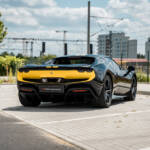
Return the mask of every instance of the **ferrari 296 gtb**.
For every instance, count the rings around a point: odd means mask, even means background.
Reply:
[[[41,65],[26,65],[19,69],[17,76],[17,82],[19,94],[19,99],[22,105],[27,106],[38,106],[42,102],[60,102],[64,101],[68,102],[75,101],[81,101],[79,102],[85,101],[90,102],[95,105],[102,107],[110,107],[112,100],[112,95],[116,95],[123,96],[128,100],[134,100],[136,96],[137,86],[137,79],[134,67],[129,66],[127,70],[123,70],[112,58],[100,55],[86,55],[84,56],[68,56],[58,57],[51,60]]]

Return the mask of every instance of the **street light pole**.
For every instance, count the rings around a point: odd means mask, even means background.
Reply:
[[[26,44],[25,53],[26,58],[28,55],[28,43],[30,42],[26,41],[25,44]]]
[[[88,1],[88,14],[87,27],[87,54],[90,54],[90,3],[92,2]]]
[[[112,58],[112,31],[110,31],[109,34],[110,48],[109,56]]]
[[[122,42],[122,38],[121,36],[120,42],[120,46],[121,58],[121,69],[122,67],[122,63],[123,55]]]
[[[148,51],[148,56],[147,69],[147,81],[149,84],[149,49]]]
[[[33,41],[31,41],[31,50],[30,57],[33,57]]]

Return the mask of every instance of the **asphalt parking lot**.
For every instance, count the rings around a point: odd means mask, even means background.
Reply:
[[[0,85],[0,109],[4,112],[9,114],[25,122],[34,126],[45,130],[45,131],[62,138],[74,144],[89,150],[150,150],[150,96],[142,95],[137,95],[136,101],[129,101],[115,100],[110,108],[106,109],[102,109],[94,107],[82,105],[71,105],[67,106],[63,104],[50,104],[52,103],[43,104],[37,108],[26,108],[20,105],[17,95],[17,90],[16,85]]]
[[[42,130],[20,120],[2,111],[0,111],[0,149],[3,150],[43,150],[41,149],[48,150],[81,150],[80,148],[69,143],[64,141],[64,140],[51,135],[43,130]]]

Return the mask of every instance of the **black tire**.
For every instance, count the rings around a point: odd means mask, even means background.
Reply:
[[[35,94],[26,94],[19,92],[19,99],[21,104],[26,107],[34,107],[39,106],[41,101],[39,100]]]
[[[113,84],[112,81],[111,77],[108,75],[107,74],[104,80],[104,84],[100,95],[98,98],[97,102],[97,106],[105,108],[107,108],[111,105],[112,99]]]
[[[131,88],[126,98],[124,99],[127,100],[134,101],[136,97],[137,87],[137,81],[135,77],[133,77],[132,80]]]

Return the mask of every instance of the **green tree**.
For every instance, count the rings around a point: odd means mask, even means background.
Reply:
[[[137,58],[145,58],[145,55],[138,53],[137,56]]]
[[[18,58],[23,58],[24,56],[20,53],[19,53],[15,56]]]
[[[16,55],[12,52],[11,51],[9,55],[11,56],[15,56]]]
[[[0,43],[1,43],[7,34],[7,29],[4,25],[4,24],[0,19]],[[1,14],[0,12],[0,16],[1,18]]]
[[[20,58],[16,58],[16,56],[7,56],[3,57],[5,56],[0,56],[0,75],[7,75],[8,76],[10,72],[13,73],[14,76],[15,74],[18,69],[19,68],[24,65],[25,59]]]
[[[5,51],[1,53],[0,56],[5,56],[9,55],[9,53]]]

